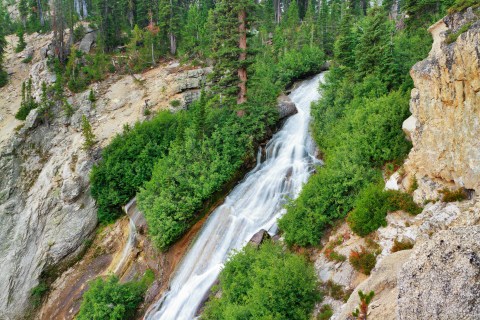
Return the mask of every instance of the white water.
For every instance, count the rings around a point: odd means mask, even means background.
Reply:
[[[136,198],[134,198],[124,207],[124,211],[129,217],[129,234],[127,242],[124,247],[123,252],[122,250],[122,255],[113,272],[118,275],[119,272],[121,272],[124,265],[133,248],[135,244],[136,236],[136,223],[141,213],[136,209],[131,217],[129,214],[129,210],[132,205],[136,203]]]
[[[324,75],[320,74],[313,78],[305,81],[291,93],[290,97],[297,106],[299,112],[287,120],[283,128],[273,136],[266,149],[267,159],[257,165],[227,197],[224,204],[217,208],[206,221],[195,242],[181,262],[171,282],[170,288],[148,312],[144,319],[151,320],[163,319],[168,320],[193,319],[198,308],[208,291],[216,280],[226,260],[233,249],[241,249],[258,230],[263,229],[276,233],[276,221],[284,212],[283,206],[287,197],[296,197],[312,172],[316,160],[313,155],[315,147],[308,133],[310,118],[310,102],[319,99],[318,86]]]
[[[85,19],[87,16],[88,15],[87,6],[86,0],[74,0],[74,8],[80,19],[81,20]]]

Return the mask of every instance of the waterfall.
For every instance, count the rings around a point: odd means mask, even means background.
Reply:
[[[78,15],[80,19],[81,20],[85,19],[87,16],[88,15],[87,6],[86,0],[74,0],[74,7],[75,11]]]
[[[196,240],[181,262],[171,281],[169,289],[147,312],[145,319],[150,320],[193,319],[202,301],[216,280],[224,264],[232,250],[241,249],[258,230],[264,229],[273,235],[277,230],[276,221],[285,211],[283,207],[289,197],[296,198],[318,162],[314,156],[315,146],[309,134],[310,110],[311,102],[319,99],[318,87],[323,78],[323,73],[303,82],[290,95],[298,110],[297,114],[290,117],[279,132],[274,135],[266,147],[266,158],[263,162],[258,161],[257,165],[230,193],[223,204],[212,213],[205,223]]]
[[[129,217],[129,234],[127,242],[123,248],[122,255],[119,261],[114,269],[114,273],[117,274],[122,271],[122,269],[135,244],[136,236],[137,233],[136,228],[136,223],[141,213],[137,210],[134,210],[133,214],[130,217],[129,211],[132,205],[136,204],[136,198],[134,198],[124,207],[124,211]]]

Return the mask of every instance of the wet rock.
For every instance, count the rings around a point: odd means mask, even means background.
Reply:
[[[403,266],[398,279],[399,294],[398,299],[398,319],[407,320],[412,319],[480,319],[480,313],[480,257],[480,226],[471,226],[437,232],[431,239],[426,239],[417,244],[411,257]]]
[[[292,115],[296,114],[298,111],[295,105],[295,104],[287,95],[283,94],[281,95],[280,95],[277,101],[277,108],[279,112],[279,119],[283,119]]]
[[[259,246],[265,241],[271,238],[270,237],[270,236],[266,230],[262,229],[253,235],[249,242],[249,244],[251,244],[257,247]]]

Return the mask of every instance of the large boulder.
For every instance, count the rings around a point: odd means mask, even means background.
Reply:
[[[430,239],[426,239],[416,244],[414,251],[410,258],[401,269],[398,281],[398,319],[407,320],[412,319],[480,319],[480,225],[468,227],[462,227],[438,232]]]
[[[296,114],[298,111],[294,103],[287,95],[283,94],[278,97],[277,104],[277,108],[279,112],[279,119],[283,119],[292,115]]]

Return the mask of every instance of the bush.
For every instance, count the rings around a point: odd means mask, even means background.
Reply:
[[[98,214],[100,222],[110,222],[121,214],[121,206],[127,203],[136,193],[143,184],[151,178],[154,165],[158,160],[168,154],[168,148],[175,137],[179,122],[176,116],[168,112],[161,112],[151,121],[135,124],[133,128],[125,127],[123,133],[116,136],[108,146],[102,151],[102,160],[93,167],[91,174],[91,192],[98,205]]]
[[[277,319],[281,320],[310,319],[315,303],[321,298],[317,287],[317,280],[313,266],[309,264],[301,257],[284,251],[282,247],[271,242],[266,242],[257,249],[253,246],[247,246],[241,251],[233,256],[226,264],[220,275],[218,288],[222,293],[220,297],[214,297],[206,303],[205,311],[200,318],[204,319]]]
[[[375,183],[368,186],[360,193],[355,203],[355,208],[348,216],[347,221],[352,231],[361,236],[365,236],[378,229],[379,227],[387,225],[386,217],[389,208],[388,203],[388,194],[383,190],[383,186],[379,183]]]
[[[26,82],[22,83],[22,98],[21,105],[18,111],[15,116],[16,119],[21,120],[25,120],[30,112],[31,110],[35,109],[39,106],[32,94],[32,80],[30,79]]]
[[[374,253],[367,251],[365,247],[362,246],[360,251],[352,250],[350,254],[349,261],[354,269],[366,275],[370,275],[371,271],[375,266],[376,262],[376,257]]]
[[[480,3],[478,3],[478,0],[456,0],[454,4],[451,8],[448,9],[448,13],[451,14],[463,11],[470,7],[471,7],[475,8],[480,6]]]
[[[409,213],[412,215],[416,215],[422,212],[422,208],[417,205],[413,200],[413,198],[410,194],[399,191],[394,190],[390,190],[386,192],[388,197],[388,211],[394,211],[401,210]]]
[[[108,319],[112,320],[129,319],[133,319],[138,306],[143,300],[143,296],[149,284],[146,279],[152,277],[149,275],[140,281],[136,281],[120,284],[117,276],[110,276],[106,279],[99,278],[91,282],[88,290],[84,293],[82,303],[78,315],[76,319],[81,320],[104,320]]]
[[[442,201],[445,202],[454,202],[466,200],[468,198],[466,193],[464,189],[463,188],[456,190],[453,191],[446,188],[439,191],[443,194]]]
[[[42,303],[43,299],[50,289],[48,285],[44,282],[40,282],[38,285],[31,289],[31,295],[32,303],[34,307],[35,308],[39,307]]]
[[[332,280],[329,280],[322,285],[322,289],[324,294],[333,298],[333,299],[346,302],[348,299],[351,293],[351,291],[347,291],[342,285],[336,283]]]
[[[413,248],[414,245],[415,244],[408,240],[400,241],[399,242],[396,238],[394,241],[394,245],[392,247],[391,251],[392,253],[404,250],[408,250]]]
[[[323,304],[318,315],[317,316],[317,320],[326,320],[330,319],[334,312],[333,311],[332,307],[328,304],[324,305]]]
[[[8,73],[5,71],[1,69],[1,66],[0,68],[0,88],[4,87],[8,82]]]

